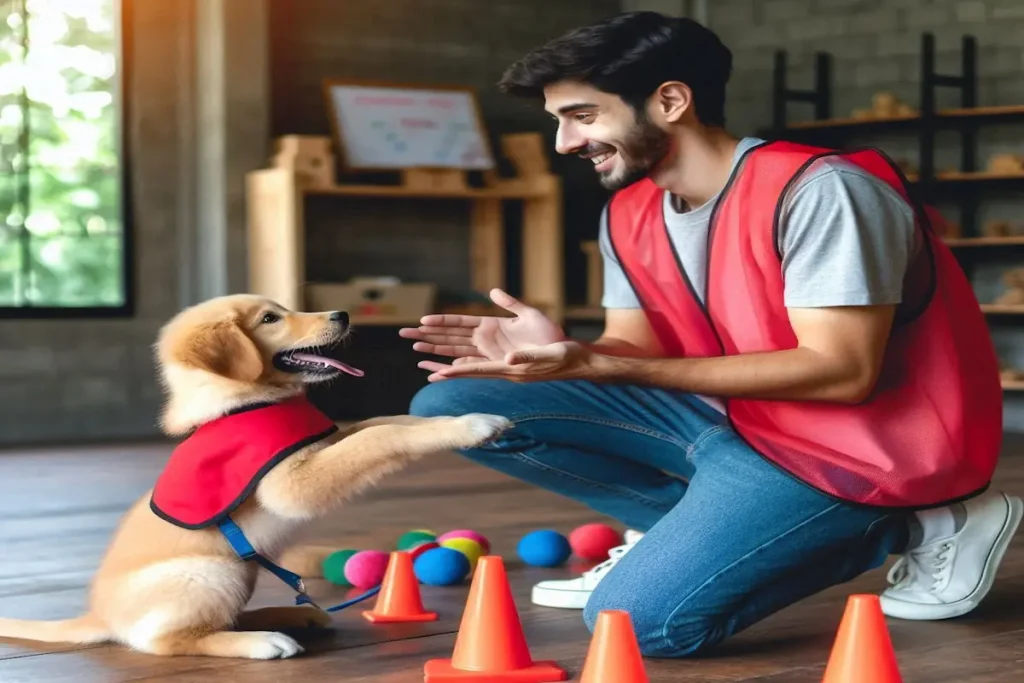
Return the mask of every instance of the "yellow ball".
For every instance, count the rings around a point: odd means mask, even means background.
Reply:
[[[483,554],[483,549],[481,545],[474,540],[466,538],[452,538],[444,540],[440,544],[441,546],[455,550],[466,556],[470,563],[471,571],[474,570],[479,559]]]

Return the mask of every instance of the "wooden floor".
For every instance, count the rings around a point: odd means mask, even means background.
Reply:
[[[0,454],[0,616],[52,619],[73,616],[83,605],[87,583],[121,511],[149,485],[169,450],[160,446]],[[448,455],[408,470],[316,529],[313,538],[330,540],[339,546],[390,549],[397,535],[410,528],[429,527],[439,531],[470,526],[490,536],[496,553],[504,555],[534,658],[558,660],[577,681],[589,639],[578,612],[537,608],[528,603],[529,586],[539,579],[569,575],[573,569],[542,570],[523,567],[515,558],[515,542],[525,531],[550,526],[564,531],[597,518],[586,510]],[[207,658],[159,658],[112,647],[52,647],[17,641],[0,642],[0,683],[153,681],[158,682],[332,683],[336,681],[419,682],[426,659],[450,656],[468,588],[423,588],[424,603],[441,614],[440,621],[423,625],[377,626],[366,623],[355,608],[336,614],[334,630],[304,640],[308,652],[292,660],[261,662]],[[1005,683],[1024,680],[1024,540],[1015,540],[988,601],[970,616],[950,622],[926,623],[891,621],[890,626],[906,683]],[[848,592],[877,591],[884,585],[884,569],[783,611],[732,640],[711,656],[691,661],[651,660],[647,666],[652,681],[818,683]],[[1024,457],[1007,457],[999,471],[998,486],[1018,493],[1024,489]],[[292,596],[273,578],[262,580],[254,602],[260,605],[290,604]],[[321,581],[311,581],[310,593],[328,600],[346,595]]]

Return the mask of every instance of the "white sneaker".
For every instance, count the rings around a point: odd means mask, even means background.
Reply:
[[[609,559],[594,567],[575,579],[541,581],[532,588],[531,600],[534,604],[542,606],[569,609],[583,609],[596,586],[607,573],[644,535],[640,532],[628,529],[624,535],[625,544],[611,549],[609,553]]]
[[[991,589],[1001,560],[1021,521],[1024,504],[1019,497],[998,493],[979,496],[964,503],[967,514],[963,527],[956,533],[913,549],[899,559],[889,572],[888,580],[891,585],[880,597],[882,612],[891,617],[912,620],[938,620],[962,616],[977,607]]]

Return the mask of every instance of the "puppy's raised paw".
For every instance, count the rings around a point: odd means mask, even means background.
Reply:
[[[472,413],[456,419],[467,428],[467,441],[466,446],[476,446],[490,441],[512,426],[512,422],[502,416],[480,413]]]

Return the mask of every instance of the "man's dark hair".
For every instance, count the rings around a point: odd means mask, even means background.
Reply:
[[[504,92],[519,97],[542,98],[546,86],[562,81],[578,81],[620,97],[636,111],[642,111],[647,99],[666,81],[680,81],[692,90],[697,117],[704,125],[724,127],[725,89],[732,71],[732,53],[711,30],[690,19],[670,17],[654,12],[643,11],[620,14],[591,25],[575,29],[532,51],[508,68],[497,86]]]

